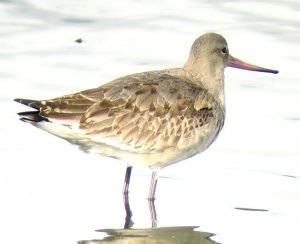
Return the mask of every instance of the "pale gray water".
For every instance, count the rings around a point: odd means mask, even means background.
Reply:
[[[126,166],[115,160],[93,155],[84,154],[71,145],[63,141],[18,120],[16,113],[26,108],[12,101],[15,97],[49,98],[98,86],[114,78],[128,73],[179,66],[185,62],[192,42],[202,33],[212,31],[222,34],[228,41],[231,53],[240,59],[263,66],[281,70],[278,75],[257,73],[231,69],[226,69],[226,92],[227,114],[225,127],[215,144],[205,153],[164,169],[158,185],[156,208],[158,216],[158,227],[166,227],[170,230],[187,230],[191,232],[192,226],[201,226],[195,230],[217,234],[212,239],[221,243],[237,244],[258,243],[299,243],[300,205],[300,95],[299,69],[300,37],[300,5],[298,1],[272,1],[260,2],[232,1],[224,3],[219,1],[141,1],[127,0],[119,3],[110,1],[35,1],[0,1],[0,8],[0,87],[1,124],[0,205],[0,243],[75,243],[81,240],[101,239],[104,235],[95,229],[122,229],[125,218],[121,190]],[[143,229],[152,227],[146,198],[150,181],[148,169],[134,169],[132,177],[130,199],[134,228]],[[78,38],[85,40],[81,44],[74,42]],[[173,226],[191,226],[186,228],[177,229]],[[191,234],[195,239],[200,232]]]

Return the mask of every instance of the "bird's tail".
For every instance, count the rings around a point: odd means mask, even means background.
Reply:
[[[17,98],[13,100],[24,105],[28,106],[37,110],[39,110],[41,106],[41,102],[36,100],[24,99]]]
[[[25,105],[37,110],[39,111],[27,111],[18,113],[19,117],[20,115],[20,120],[31,123],[37,123],[43,121],[49,121],[48,119],[41,116],[40,115],[40,109],[41,105],[40,101],[27,99],[22,99],[18,98],[13,100],[15,101]]]
[[[40,117],[40,112],[38,111],[28,111],[24,112],[21,112],[17,114],[20,116],[20,120],[26,122],[33,123],[37,123],[42,121],[46,121],[49,122],[49,120],[41,116]]]

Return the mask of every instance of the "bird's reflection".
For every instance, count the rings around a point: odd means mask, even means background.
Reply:
[[[155,207],[154,200],[148,200],[150,213],[151,215],[152,228],[153,228],[157,227],[157,215]]]
[[[123,199],[125,210],[126,215],[125,220],[124,229],[128,229],[132,227],[133,225],[133,223],[131,219],[132,217],[132,213],[129,202],[128,190],[126,193],[125,191],[123,195]]]
[[[186,226],[164,227],[157,228],[157,217],[154,200],[148,200],[152,223],[152,227],[145,229],[133,229],[132,212],[130,207],[129,200],[128,192],[125,192],[123,196],[124,204],[126,215],[125,220],[124,229],[106,229],[96,230],[99,232],[105,233],[109,235],[102,239],[86,240],[79,241],[78,244],[89,244],[112,243],[142,244],[155,243],[160,243],[173,244],[182,243],[205,244],[216,244],[218,243],[210,239],[214,234],[205,232],[201,232],[195,229],[199,227],[195,226]]]
[[[125,215],[125,220],[124,229],[128,229],[132,227],[133,225],[133,223],[131,219],[132,217],[132,212],[130,207],[128,191],[124,191],[123,194],[123,200],[126,216]],[[149,210],[150,212],[152,225],[150,226],[153,228],[157,227],[157,215],[155,207],[154,199],[148,199]]]
[[[104,229],[99,231],[107,234],[108,236],[101,240],[87,240],[79,241],[78,244],[91,244],[114,243],[139,244],[157,243],[172,244],[184,243],[201,244],[218,244],[209,238],[214,234],[204,232],[196,231],[194,226],[182,226],[180,227],[166,227],[143,229]]]

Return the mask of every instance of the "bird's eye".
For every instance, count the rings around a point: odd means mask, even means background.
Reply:
[[[224,47],[224,49],[223,47],[221,51],[222,53],[223,54],[227,54],[227,50],[228,51],[226,47]]]

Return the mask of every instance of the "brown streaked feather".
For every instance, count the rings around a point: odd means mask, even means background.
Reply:
[[[194,85],[185,83],[179,78],[165,74],[161,76],[156,73],[148,73],[148,75],[136,80],[132,76],[119,79],[107,84],[103,87],[99,87],[99,93],[103,95],[103,100],[96,103],[85,112],[80,121],[80,128],[84,130],[90,135],[92,140],[99,141],[103,138],[109,137],[120,143],[126,144],[131,150],[135,151],[142,147],[144,151],[152,151],[160,150],[164,147],[174,146],[179,142],[180,138],[191,137],[195,135],[194,131],[200,130],[200,128],[211,121],[216,115],[212,108],[219,108],[217,101],[202,88]],[[89,98],[89,92],[84,92],[86,98]],[[96,92],[93,89],[93,96]],[[153,80],[157,82],[150,82]]]
[[[63,124],[77,124],[84,134],[92,141],[99,143],[115,143],[118,145],[122,144],[127,150],[134,152],[157,152],[169,147],[173,147],[180,143],[187,143],[186,146],[194,140],[201,129],[205,125],[217,121],[214,117],[219,116],[217,110],[221,108],[219,102],[203,88],[187,82],[178,77],[163,73],[157,72],[146,72],[119,78],[98,88],[86,90],[81,92],[48,100],[38,101],[17,99],[17,101],[36,109],[39,111],[38,115],[42,118],[58,121]],[[105,141],[110,138],[109,142]]]

